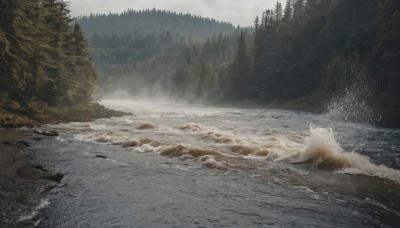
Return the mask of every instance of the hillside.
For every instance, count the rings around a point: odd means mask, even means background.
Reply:
[[[182,14],[152,9],[154,10],[137,11],[129,10],[121,14],[97,15],[82,17],[77,20],[90,42],[90,50],[98,76],[98,84],[104,89],[106,94],[121,89],[127,91],[132,95],[144,94],[151,96],[169,94],[173,96],[200,97],[209,89],[210,80],[215,81],[211,77],[211,73],[224,64],[232,60],[236,47],[236,38],[239,32],[231,24],[186,14]]]
[[[63,1],[41,1],[37,0],[27,1],[18,0],[14,1],[0,1],[0,127],[31,126],[51,122],[87,120],[96,117],[105,117],[118,113],[107,110],[103,107],[93,103],[92,93],[95,87],[96,74],[92,66],[88,44],[79,25],[71,23],[72,19],[69,14],[68,4]]]
[[[119,89],[127,90],[134,95],[145,93],[149,96],[157,95],[183,98],[190,101],[206,100],[210,102],[224,102],[240,104],[252,104],[325,113],[331,117],[349,121],[356,121],[385,124],[391,126],[400,125],[399,77],[399,18],[400,8],[399,1],[389,0],[380,1],[370,0],[329,0],[325,1],[313,0],[290,0],[284,5],[278,1],[274,9],[268,9],[256,18],[252,29],[241,31],[232,27],[228,35],[221,25],[205,31],[203,24],[213,22],[213,20],[155,10],[139,11],[128,11],[119,15],[112,14],[86,17],[79,20],[91,43],[91,51],[99,77],[100,85],[111,91]],[[193,42],[205,39],[205,42]]]
[[[162,10],[150,9],[137,11],[131,9],[119,14],[99,14],[80,17],[77,21],[85,32],[86,36],[90,38],[96,33],[112,33],[120,35],[123,34],[139,34],[141,35],[155,33],[163,33],[167,32],[175,36],[181,36],[189,38],[195,41],[203,41],[215,34],[221,33],[224,35],[228,35],[235,31],[235,27],[230,23],[217,21],[213,19],[196,16],[189,14],[178,13]]]

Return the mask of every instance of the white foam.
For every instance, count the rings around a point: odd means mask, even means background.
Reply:
[[[46,208],[50,205],[50,203],[48,199],[41,199],[41,201],[39,205],[34,209],[38,211],[41,210],[42,210]]]
[[[103,124],[90,124],[89,126],[91,130],[106,130],[107,128],[107,126]]]
[[[337,173],[360,174],[389,179],[400,183],[400,171],[389,168],[383,165],[378,165],[371,163],[369,157],[353,152],[348,152],[344,151],[335,139],[333,129],[318,128],[310,129],[311,134],[309,138],[307,148],[299,153],[291,153],[292,157],[288,156],[286,160],[293,162],[311,162],[324,163],[337,169]]]
[[[50,205],[50,202],[46,199],[41,199],[41,201],[40,203],[34,210],[31,214],[27,215],[20,216],[20,218],[15,222],[18,223],[22,223],[31,221],[37,219],[41,215],[40,211],[46,208]],[[40,219],[33,224],[36,226],[40,223],[41,219]]]
[[[213,157],[209,156],[207,156],[207,159],[202,163],[206,166],[211,168],[224,169],[222,170],[227,169],[227,166],[223,164],[220,162],[216,161]],[[204,159],[199,159],[202,160]]]
[[[181,145],[187,148],[194,148],[207,151],[215,151],[226,157],[237,157],[254,160],[267,159],[271,161],[294,163],[309,162],[327,166],[338,173],[360,174],[385,178],[400,182],[400,171],[372,163],[368,157],[352,151],[346,152],[335,139],[333,130],[325,128],[310,128],[309,136],[305,135],[303,130],[299,131],[295,129],[288,128],[283,130],[278,127],[270,126],[266,129],[251,125],[246,126],[239,122],[237,128],[218,128],[219,124],[215,124],[206,121],[190,122],[195,120],[186,117],[198,117],[222,115],[225,111],[217,110],[192,108],[187,109],[177,106],[169,107],[139,104],[132,102],[126,102],[104,101],[106,104],[130,110],[137,116],[133,119],[125,117],[119,120],[130,124],[139,118],[158,126],[149,133],[145,132],[123,132],[117,131],[110,134],[109,129],[115,129],[115,122],[103,124],[90,124],[91,133],[86,131],[74,137],[82,141],[122,145],[130,140],[134,140],[139,144],[130,149],[142,152],[150,152],[159,154],[168,149],[168,145]],[[147,138],[154,137],[162,144],[156,146],[149,144],[141,144],[139,138]],[[232,150],[234,146],[250,148],[250,154],[239,150],[242,154]],[[236,123],[236,119],[227,119],[223,123]],[[240,115],[244,113],[233,110],[227,113]],[[154,114],[159,118],[166,118],[161,121],[152,119]],[[209,159],[209,166],[216,160]],[[287,115],[280,112],[275,115]],[[168,118],[174,118],[171,123]]]

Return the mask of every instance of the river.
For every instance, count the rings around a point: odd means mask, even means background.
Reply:
[[[369,125],[331,121],[326,116],[300,112],[265,109],[243,109],[176,104],[109,100],[101,102],[109,108],[133,113],[131,116],[98,120],[86,123],[74,123],[43,126],[48,130],[58,130],[61,134],[56,140],[46,139],[40,143],[33,143],[33,150],[37,152],[37,158],[47,167],[65,174],[65,187],[53,189],[48,196],[49,208],[48,217],[40,224],[51,227],[378,227],[398,227],[400,223],[400,130],[380,128]]]

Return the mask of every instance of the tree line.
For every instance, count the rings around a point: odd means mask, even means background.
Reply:
[[[111,91],[120,88],[128,90],[133,94],[146,92],[151,96],[157,92],[188,99],[192,101],[203,99],[213,103],[227,102],[236,103],[250,103],[269,105],[312,111],[322,111],[333,107],[326,107],[336,102],[336,108],[346,110],[355,118],[368,115],[392,124],[400,122],[400,70],[399,65],[400,39],[400,2],[392,0],[289,0],[284,4],[278,1],[274,8],[265,10],[262,15],[256,17],[253,28],[235,28],[231,27],[227,30],[220,30],[228,24],[210,23],[218,26],[206,31],[200,29],[211,20],[202,18],[156,10],[130,11],[121,14],[95,15],[82,18],[83,27],[91,43],[91,50],[99,76],[100,85]],[[196,23],[190,22],[190,32],[188,26],[174,27],[177,21],[184,21],[191,17]]]
[[[91,14],[88,16],[82,16],[78,18],[78,22],[82,27],[88,37],[90,37],[95,33],[115,33],[120,34],[129,33],[138,34],[136,33],[145,34],[156,32],[164,33],[165,32],[182,36],[186,36],[196,42],[205,40],[215,34],[221,33],[225,35],[229,34],[236,29],[231,23],[223,22],[210,18],[197,16],[186,13],[179,13],[163,10],[154,9],[135,10],[129,9],[122,13],[96,14]]]
[[[96,78],[89,53],[88,43],[79,25],[75,24],[70,14],[67,3],[61,0],[0,0],[0,108],[9,112],[31,115],[37,113],[45,113],[48,108],[87,106],[91,102]]]
[[[98,83],[107,93],[120,89],[128,91],[133,95],[169,95],[173,97],[185,97],[193,101],[200,96],[210,96],[215,93],[218,88],[215,73],[221,65],[228,64],[233,57],[237,46],[236,41],[238,30],[230,24],[188,14],[176,13],[154,9],[137,11],[129,10],[120,14],[100,14],[81,17],[78,20],[90,42],[90,49],[94,62],[94,66],[98,74]]]
[[[371,0],[287,0],[285,7],[278,1],[275,8],[266,10],[261,17],[256,18],[254,24],[254,31],[251,45],[238,49],[236,59],[226,74],[234,75],[237,79],[229,81],[233,89],[228,93],[228,97],[238,96],[236,92],[238,86],[242,88],[238,99],[252,99],[262,103],[283,104],[293,107],[312,111],[324,109],[332,101],[343,99],[344,103],[336,108],[351,109],[353,117],[357,118],[371,111],[375,119],[400,124],[400,64],[400,31],[399,27],[400,19],[400,2],[393,0],[383,0],[379,1]]]

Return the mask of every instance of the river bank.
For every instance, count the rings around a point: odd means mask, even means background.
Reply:
[[[66,176],[59,182],[39,185],[36,195],[30,192],[24,193],[36,197],[30,207],[24,211],[17,209],[13,221],[5,227],[33,226],[38,223],[40,227],[259,227],[267,226],[288,227],[396,227],[400,220],[400,190],[399,129],[384,129],[368,125],[331,122],[324,116],[307,113],[268,109],[238,109],[176,104],[165,104],[122,101],[102,101],[107,108],[134,113],[134,116],[95,120],[90,122],[46,125],[37,130],[23,129],[22,138],[2,144],[6,146],[26,146],[24,156],[30,161],[39,161],[44,167],[33,163],[31,172],[42,174],[43,170],[51,170],[56,177]],[[3,135],[14,135],[13,131],[4,130]]]
[[[43,200],[46,196],[47,192],[56,187],[64,187],[60,183],[64,175],[54,170],[47,170],[40,164],[35,161],[35,151],[31,149],[31,142],[40,143],[46,137],[56,136],[58,132],[42,132],[41,130],[27,129],[15,129],[18,127],[37,127],[43,124],[75,121],[79,122],[102,118],[127,115],[127,113],[111,110],[99,104],[93,104],[88,107],[78,107],[62,110],[49,110],[28,115],[5,110],[0,108],[0,212],[0,227],[31,227],[39,225],[45,214],[40,211],[44,210],[47,203]]]
[[[310,124],[322,127],[331,124],[323,116],[279,110],[254,109],[250,110],[174,104],[158,104],[122,101],[102,101],[107,108],[135,113],[135,116],[97,120],[87,123],[75,123],[43,126],[43,130],[61,132],[56,141],[46,136],[41,143],[32,143],[32,149],[36,151],[37,159],[48,167],[52,167],[65,174],[65,187],[52,190],[46,197],[50,203],[47,218],[40,225],[51,227],[261,227],[268,226],[291,227],[396,227],[400,220],[399,161],[397,156],[400,146],[398,140],[399,130],[382,129],[359,124],[334,123],[333,129],[323,128],[310,128]],[[298,158],[306,158],[308,162],[296,163]]]
[[[45,137],[34,133],[33,130],[0,129],[0,212],[0,227],[31,227],[39,225],[44,214],[39,210],[43,210],[43,200],[49,190],[59,185],[63,175],[52,171],[46,170],[39,164],[34,161],[35,152],[30,149],[30,140],[40,141]]]
[[[61,107],[56,108],[52,108],[45,106],[27,110],[12,109],[9,107],[5,108],[0,106],[0,127],[10,128],[25,127],[36,127],[42,124],[50,124],[70,122],[81,122],[90,121],[96,119],[122,116],[130,114],[109,109],[97,103],[93,103],[87,106]]]

